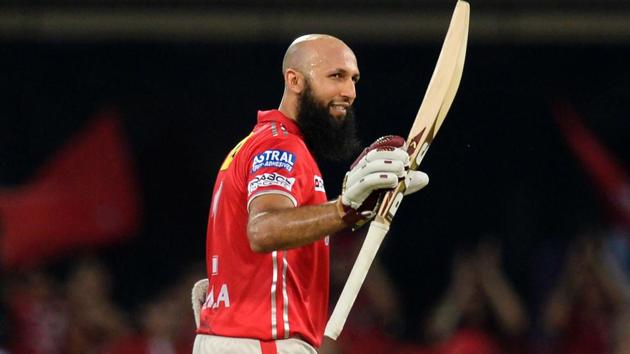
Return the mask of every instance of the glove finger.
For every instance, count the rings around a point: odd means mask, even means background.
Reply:
[[[202,300],[202,301],[205,300],[205,295],[207,292],[207,288],[208,290],[209,283],[208,279],[201,279],[194,284],[192,291],[193,297],[198,296],[203,293]]]
[[[377,148],[385,146],[401,147],[405,147],[406,146],[406,142],[404,138],[400,136],[392,135],[387,135],[379,138],[371,144],[368,148],[372,149],[373,148]]]
[[[387,135],[389,136],[384,136],[378,139],[373,143],[362,151],[362,152],[355,160],[351,166],[352,168],[357,165],[366,154],[372,150],[385,149],[400,148],[406,151],[407,147],[405,139],[399,136],[391,135]]]
[[[361,167],[370,162],[377,160],[383,160],[402,161],[405,166],[409,166],[409,157],[408,153],[404,150],[396,148],[397,149],[391,149],[373,150],[368,153],[364,156],[353,163],[350,170],[354,170]]]
[[[405,166],[402,161],[392,160],[376,160],[374,161],[368,162],[352,170],[349,174],[346,182],[347,186],[351,186],[361,179],[370,174],[382,172],[387,172],[396,174],[400,178],[405,176]]]
[[[208,279],[203,279],[196,282],[193,287],[191,292],[192,308],[193,309],[195,322],[198,329],[200,322],[200,317],[201,307],[202,307],[206,297],[208,288]]]
[[[404,165],[408,166],[409,162],[409,157],[408,153],[404,150],[399,148],[393,149],[379,149],[370,151],[364,158],[366,162],[378,160],[391,160],[402,161]]]
[[[356,210],[370,194],[374,190],[381,189],[394,188],[398,183],[398,177],[396,174],[389,172],[383,172],[379,173],[373,173],[364,177],[349,187],[342,196],[342,201],[345,205],[349,205]]]
[[[406,187],[405,196],[412,194],[420,190],[428,185],[429,181],[429,177],[426,173],[419,171],[408,171],[408,172],[405,178]]]

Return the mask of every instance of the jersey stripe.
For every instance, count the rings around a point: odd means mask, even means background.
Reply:
[[[272,251],[272,257],[273,269],[271,291],[271,327],[272,339],[277,339],[277,331],[276,308],[276,294],[278,275],[278,270],[277,251]]]
[[[221,181],[220,185],[217,191],[213,201],[212,204],[212,211],[210,216],[213,217],[216,215],[218,209],[218,205],[223,187],[223,181]]]
[[[284,339],[289,338],[289,334],[290,330],[288,313],[289,301],[287,290],[286,277],[287,272],[288,264],[286,257],[286,250],[283,254],[283,270],[282,274],[283,294],[283,311],[284,333]]]

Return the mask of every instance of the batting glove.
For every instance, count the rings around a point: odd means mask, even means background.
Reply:
[[[414,193],[420,190],[428,185],[429,181],[429,176],[425,172],[409,170],[406,175],[405,180],[406,189],[404,195],[406,196]]]
[[[428,177],[425,173],[418,171],[407,171],[409,164],[409,156],[406,150],[406,144],[404,138],[390,135],[379,138],[362,152],[352,165],[345,177],[341,196],[337,201],[340,214],[345,223],[356,229],[364,224],[375,216],[376,203],[380,194],[385,190],[395,188],[401,179],[405,179],[407,187],[405,195],[418,191],[428,184]]]
[[[207,296],[208,286],[208,279],[203,279],[196,282],[193,287],[191,295],[192,305],[196,327],[199,328],[200,324],[200,317],[201,309],[204,303]]]

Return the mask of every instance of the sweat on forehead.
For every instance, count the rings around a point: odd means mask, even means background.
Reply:
[[[303,73],[307,72],[310,66],[315,65],[318,59],[318,55],[321,50],[326,47],[336,47],[351,50],[344,42],[337,38],[326,34],[309,34],[301,36],[294,40],[287,50],[284,57],[282,68],[283,73],[290,68],[295,69]]]

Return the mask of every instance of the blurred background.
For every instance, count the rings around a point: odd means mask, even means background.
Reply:
[[[0,353],[189,353],[195,333],[189,296],[193,281],[204,277],[205,226],[215,175],[224,156],[254,126],[257,110],[277,108],[282,92],[281,59],[291,40],[304,33],[329,33],[344,39],[356,53],[362,75],[355,107],[364,144],[386,133],[406,136],[434,68],[455,2],[431,0],[349,0],[99,1],[5,0],[0,3],[0,249]],[[448,117],[422,166],[432,179],[428,188],[404,202],[338,344],[326,343],[321,353],[630,353],[629,275],[630,271],[630,129],[626,119],[630,106],[630,3],[621,0],[525,1],[471,0],[471,25],[464,77]],[[336,300],[363,236],[359,234],[332,237],[332,304]],[[330,199],[337,197],[347,164],[321,164]]]

